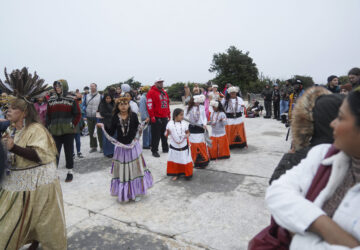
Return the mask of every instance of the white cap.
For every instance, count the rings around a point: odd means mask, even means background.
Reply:
[[[210,106],[218,108],[217,107],[219,106],[219,102],[217,101],[212,100],[210,103]]]
[[[218,85],[214,84],[213,86],[212,84],[212,88],[218,88]]]
[[[156,77],[155,83],[160,82],[164,82],[164,79],[160,77],[158,77],[157,79]]]

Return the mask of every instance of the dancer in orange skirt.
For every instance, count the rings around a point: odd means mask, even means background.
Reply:
[[[189,140],[191,144],[191,153],[195,168],[205,168],[209,163],[209,157],[207,147],[205,141],[204,133],[207,128],[207,120],[204,106],[202,104],[205,100],[205,95],[194,95],[190,100],[188,107],[186,111],[186,117],[190,123],[189,126],[189,131],[190,133]]]
[[[184,111],[178,108],[173,111],[173,121],[168,122],[166,129],[166,136],[170,136],[170,146],[168,155],[167,170],[167,176],[175,176],[171,179],[174,181],[177,180],[179,176],[184,175],[186,179],[190,179],[193,174],[193,164],[188,143],[189,131],[188,124],[183,121],[184,115]]]
[[[210,160],[223,159],[230,158],[230,154],[229,143],[226,135],[225,126],[227,121],[225,113],[221,102],[217,101],[211,101],[210,104],[213,108],[213,112],[211,115],[210,123],[212,128],[212,137],[211,135],[212,143],[212,147],[209,147]]]
[[[227,119],[226,132],[228,139],[230,148],[237,147],[242,148],[247,147],[247,143],[244,124],[244,102],[242,98],[238,96],[239,91],[238,87],[233,86],[233,87],[228,88],[227,93],[226,99],[222,101],[226,114]]]

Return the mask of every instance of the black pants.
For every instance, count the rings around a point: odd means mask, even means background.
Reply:
[[[168,145],[167,141],[167,137],[165,135],[166,127],[168,122],[168,118],[156,118],[156,122],[151,124],[151,134],[152,138],[151,149],[152,152],[158,152],[158,150],[160,139],[161,139],[162,146],[162,150],[167,152],[169,148]]]
[[[66,162],[66,168],[69,169],[73,169],[73,152],[74,138],[74,134],[64,134],[66,135],[57,136],[53,136],[53,137],[55,141],[58,152],[57,161],[57,166],[59,163],[59,159],[62,147],[62,145],[64,145],[64,149]]]
[[[270,101],[265,101],[264,104],[265,104],[266,116],[267,117],[271,117],[272,113],[272,102]]]
[[[274,110],[274,117],[277,119],[281,118],[280,117],[280,103],[279,101],[275,102],[274,100],[273,104]]]

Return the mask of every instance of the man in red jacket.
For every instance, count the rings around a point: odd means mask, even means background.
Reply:
[[[160,157],[158,150],[159,143],[161,138],[162,148],[164,153],[168,153],[168,146],[167,139],[165,136],[166,127],[170,117],[169,96],[163,88],[164,79],[158,78],[155,82],[154,86],[150,90],[147,95],[147,107],[150,119],[151,119],[151,126],[152,142],[151,149],[153,157]]]

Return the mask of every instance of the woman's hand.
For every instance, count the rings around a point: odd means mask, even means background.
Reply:
[[[96,127],[97,126],[99,128],[103,128],[104,126],[104,124],[102,123],[97,123]]]
[[[146,118],[145,121],[145,123],[149,123],[150,119],[151,118]]]
[[[8,136],[3,139],[3,140],[6,145],[7,149],[8,150],[10,151],[14,146],[14,139],[9,136]]]
[[[354,248],[355,247],[360,246],[360,242],[356,239],[350,234],[344,230],[338,225],[329,217],[325,215],[323,215],[319,217],[310,225],[309,230],[310,231],[320,236],[328,243],[334,245],[338,245],[345,246],[350,248]]]

